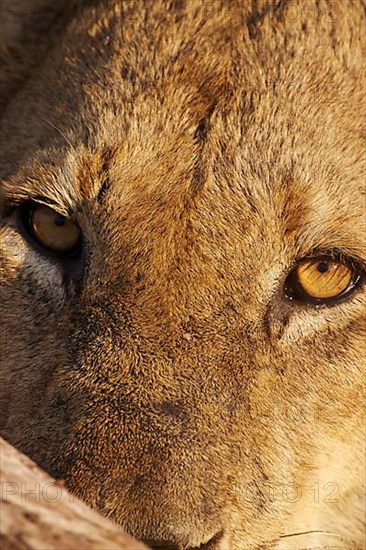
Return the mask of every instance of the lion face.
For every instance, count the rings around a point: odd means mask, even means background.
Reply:
[[[2,119],[5,158],[1,191],[2,358],[3,423],[5,436],[88,503],[155,548],[225,550],[292,547],[335,541],[350,549],[363,541],[364,422],[363,418],[365,271],[363,96],[360,4],[333,6],[331,19],[326,5],[267,6],[252,14],[249,2],[232,10],[213,2],[209,10],[194,4],[166,6],[156,1],[138,9],[109,1],[74,13],[35,72],[9,104]]]

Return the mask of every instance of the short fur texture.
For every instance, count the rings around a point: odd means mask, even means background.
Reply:
[[[195,548],[215,537],[206,549],[227,550],[305,548],[363,548],[365,533],[364,374],[365,360],[365,290],[363,285],[346,300],[331,307],[316,308],[285,299],[282,284],[297,260],[315,253],[337,250],[366,269],[365,192],[365,74],[365,2],[361,0],[124,1],[104,0],[89,2],[65,2],[55,18],[56,2],[42,2],[43,26],[34,21],[27,30],[23,13],[5,19],[4,69],[2,79],[6,86],[2,119],[2,162],[0,248],[2,432],[54,476],[64,478],[71,490],[141,540],[165,542],[178,549]],[[82,266],[71,274],[32,248],[17,229],[13,205],[31,199],[51,204],[80,223],[85,241]]]

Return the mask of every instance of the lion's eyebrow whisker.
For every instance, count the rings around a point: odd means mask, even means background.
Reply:
[[[74,146],[71,142],[58,126],[57,127],[54,123],[43,117],[40,117],[41,119],[42,120],[50,126],[54,128],[61,136],[74,152],[76,153],[76,150]]]
[[[279,538],[270,542],[268,547],[271,548],[276,549],[279,542],[284,539],[289,539],[309,535],[320,535],[325,536],[336,537],[345,542],[345,538],[341,535],[337,533],[329,531],[323,530],[309,530],[307,531],[301,531],[292,533],[288,533],[280,536]],[[307,546],[307,545],[303,547],[303,550],[312,550],[313,546]],[[318,546],[319,550],[323,549],[328,548],[328,546]]]
[[[309,530],[311,531],[307,531],[292,533],[280,536],[281,539],[299,536],[314,534],[320,534],[324,535],[335,536],[341,538],[342,538],[342,536],[336,533],[328,531],[320,530]]]

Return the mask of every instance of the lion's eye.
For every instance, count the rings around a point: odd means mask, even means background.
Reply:
[[[22,211],[22,217],[25,229],[29,236],[40,246],[47,251],[56,254],[63,256],[70,256],[76,253],[80,249],[81,239],[81,230],[77,223],[61,215],[50,207],[40,204],[32,203],[25,206]]]
[[[328,303],[345,296],[354,288],[360,277],[358,272],[349,265],[330,257],[318,257],[305,259],[299,262],[288,278],[286,285],[286,292],[289,297],[315,303]]]

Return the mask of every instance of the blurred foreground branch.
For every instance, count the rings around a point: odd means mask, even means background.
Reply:
[[[49,476],[28,458],[0,438],[0,472],[1,488],[0,545],[2,550],[141,550],[148,550],[145,546],[123,532],[119,527],[90,508],[71,494],[59,483]]]

